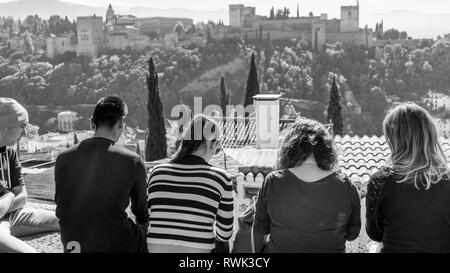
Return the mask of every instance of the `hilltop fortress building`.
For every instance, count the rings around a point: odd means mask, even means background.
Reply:
[[[139,18],[132,15],[117,15],[111,5],[108,6],[104,23],[102,17],[94,15],[77,18],[77,35],[67,35],[58,37],[52,36],[47,39],[47,56],[51,58],[68,51],[75,52],[79,55],[95,56],[101,48],[141,50],[145,48],[187,46],[194,44],[198,46],[205,46],[207,37],[218,40],[230,38],[265,40],[270,39],[274,40],[295,38],[308,41],[314,51],[318,51],[327,43],[341,42],[344,47],[358,47],[362,46],[366,48],[381,47],[393,41],[387,40],[375,40],[373,30],[367,27],[360,29],[359,22],[360,7],[358,1],[354,6],[340,6],[340,19],[328,19],[328,15],[323,13],[316,17],[311,13],[307,16],[300,16],[298,9],[295,17],[279,17],[270,18],[256,14],[256,9],[242,4],[229,5],[229,25],[209,23],[206,29],[208,33],[204,35],[189,34],[184,31],[178,33],[174,30],[175,24],[183,24],[184,30],[193,28],[193,19],[187,18],[163,17],[149,17]],[[420,40],[396,40],[395,42],[411,48],[415,48],[419,41]]]
[[[152,17],[138,18],[132,15],[116,15],[111,5],[109,5],[106,14],[105,22],[103,22],[103,17],[94,15],[90,16],[77,17],[77,41],[68,35],[57,37],[53,35],[47,39],[47,57],[52,58],[67,51],[74,52],[78,55],[96,56],[101,48],[120,49],[124,50],[129,47],[133,50],[141,50],[147,47],[167,47],[183,45],[183,43],[178,43],[178,35],[173,30],[175,25],[180,22],[186,27],[193,25],[193,20],[189,18],[163,17]],[[184,42],[186,44],[193,43],[202,44],[207,42],[197,37]]]
[[[247,7],[241,4],[229,5],[229,16],[230,24],[228,27],[216,28],[212,34],[214,38],[233,37],[239,36],[244,37],[264,39],[269,35],[272,39],[295,38],[307,40],[311,42],[313,48],[320,48],[326,43],[333,43],[339,41],[346,46],[364,46],[368,48],[373,47],[373,30],[368,28],[360,29],[359,24],[359,2],[354,6],[341,6],[340,19],[328,19],[328,14],[322,14],[319,16],[312,16],[281,18],[269,18],[265,16],[256,15],[255,7]],[[257,37],[257,35],[262,35],[262,37]]]

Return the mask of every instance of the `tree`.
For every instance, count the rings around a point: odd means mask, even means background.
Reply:
[[[175,25],[173,29],[174,31],[178,33],[178,35],[179,35],[185,31],[183,22],[179,21],[175,24]]]
[[[379,22],[377,22],[375,28],[375,37],[378,39],[383,39],[383,31],[384,33],[383,26],[383,21]]]
[[[297,16],[295,17],[299,18],[300,17],[299,12],[299,6],[297,3]]]
[[[283,18],[289,18],[290,11],[289,8],[284,7],[283,14]]]
[[[312,10],[309,14],[310,17],[313,17],[313,13]]]
[[[259,40],[260,40],[264,39],[262,37],[262,32],[263,34],[262,30],[262,26],[260,22],[259,27]]]
[[[142,157],[142,154],[139,143],[136,143],[136,153],[140,156]]]
[[[319,49],[318,48],[318,31],[317,26],[314,31],[315,31],[314,44],[314,49],[316,53],[317,53]]]
[[[230,95],[227,89],[226,89],[224,76],[221,76],[220,89],[220,103],[222,111],[223,117],[225,117],[229,114],[226,111],[227,104],[228,106],[230,102]],[[224,120],[225,122],[225,119]]]
[[[73,144],[76,145],[79,143],[79,138],[78,140],[77,134],[78,133],[74,132],[74,139]]]
[[[146,145],[146,150],[145,161],[153,161],[161,159],[166,157],[167,153],[166,132],[163,113],[163,108],[162,103],[160,99],[158,87],[158,76],[155,70],[153,59],[154,58],[150,58],[147,79],[148,97],[148,101],[147,108],[149,117],[148,122],[148,133]]]
[[[277,19],[282,19],[283,17],[283,10],[279,9],[277,9],[275,17]]]
[[[274,7],[272,7],[270,11],[269,19],[270,17],[270,19],[274,19],[275,18],[275,14]]]
[[[394,28],[390,29],[389,29],[383,33],[383,39],[389,40],[398,40],[400,37],[400,32],[396,29],[392,29]]]
[[[333,82],[330,91],[330,96],[327,114],[327,120],[333,124],[333,131],[334,135],[343,135],[343,125],[342,108],[340,104],[340,98],[339,91],[337,86],[335,77],[333,77]]]
[[[406,40],[408,37],[408,35],[406,31],[402,31],[401,33],[400,31],[400,37],[399,38],[403,40]]]
[[[259,93],[259,87],[255,57],[254,53],[252,53],[251,61],[248,79],[247,84],[246,94],[245,98],[244,107],[253,104],[253,98],[251,98]]]

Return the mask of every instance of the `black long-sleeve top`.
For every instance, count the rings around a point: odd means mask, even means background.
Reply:
[[[147,201],[146,180],[147,176],[144,162],[138,155],[118,145],[108,139],[96,137],[88,139],[59,155],[56,162],[55,171],[56,192],[55,190],[56,214],[60,221],[62,243],[66,249],[67,242],[75,241],[80,244],[81,252],[145,252],[146,248],[145,237],[146,231],[134,224],[132,220],[127,216],[126,209],[131,202],[131,209],[136,218],[136,222],[143,225],[147,224],[149,220]]]
[[[267,176],[260,191],[256,205],[254,229],[261,234],[270,234],[270,240],[264,251],[269,252],[297,253],[322,252],[330,253],[337,252],[345,252],[345,241],[357,239],[361,228],[360,199],[356,187],[347,179],[341,175],[334,173],[315,182],[304,182],[288,170],[274,171]]]
[[[378,242],[384,242],[382,252],[450,252],[450,181],[444,180],[432,185],[429,190],[417,189],[410,183],[396,183],[401,179],[388,167],[384,167],[372,176],[368,185],[366,203],[366,232],[371,239]]]

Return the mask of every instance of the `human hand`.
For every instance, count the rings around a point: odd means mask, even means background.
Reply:
[[[0,182],[0,197],[4,196],[5,195],[9,192],[11,191],[5,187],[2,182],[1,180]]]

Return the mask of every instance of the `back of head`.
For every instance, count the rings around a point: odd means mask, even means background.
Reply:
[[[428,189],[433,184],[448,176],[447,159],[445,154],[440,145],[437,130],[429,113],[423,108],[414,103],[408,102],[394,106],[387,114],[383,122],[383,128],[385,137],[391,150],[391,162],[394,172],[402,178],[399,182],[407,182],[414,183],[415,187]]]
[[[199,149],[201,145],[206,143],[206,141],[214,141],[218,139],[220,135],[220,132],[218,123],[212,119],[204,115],[196,115],[189,123],[186,127],[182,135],[181,143],[178,148],[171,160],[173,162],[178,162],[182,160],[191,154]]]
[[[15,100],[10,98],[0,98],[0,129],[8,128],[22,125],[28,123],[29,120],[28,113],[24,107]]]
[[[100,99],[97,103],[94,110],[92,118],[92,122],[95,126],[96,130],[101,127],[105,127],[111,130],[117,122],[123,117],[126,117],[128,113],[128,109],[127,106],[122,99],[116,96],[109,96]]]
[[[314,120],[308,119],[301,119],[292,125],[284,137],[283,142],[279,150],[277,165],[277,169],[285,169],[300,166],[312,153],[319,168],[323,170],[332,170],[335,166],[337,162],[337,153],[333,138],[322,124]]]

